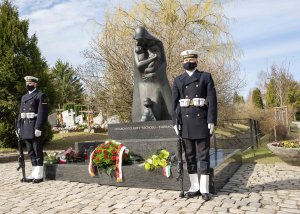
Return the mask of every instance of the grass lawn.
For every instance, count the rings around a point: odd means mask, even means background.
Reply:
[[[17,149],[7,148],[0,148],[0,154],[9,153],[14,153],[19,151]]]
[[[230,138],[235,136],[238,135],[249,132],[250,127],[246,125],[242,124],[232,123],[224,123],[224,125],[217,127],[216,132],[215,132],[219,137],[226,138]]]
[[[243,163],[262,163],[262,164],[278,162],[282,162],[282,160],[275,155],[268,149],[267,145],[270,141],[269,139],[269,135],[264,135],[260,140],[260,144],[259,148],[254,149],[250,149],[243,152]],[[291,130],[289,134],[289,138],[292,139],[300,139],[300,131],[296,126],[292,125],[291,128]]]
[[[249,149],[243,152],[243,163],[259,163],[264,164],[278,162],[282,162],[282,160],[275,155],[268,149],[267,145],[269,142],[269,135],[264,135],[260,140],[260,144],[259,148],[251,149]]]
[[[64,150],[70,147],[73,147],[74,149],[74,143],[76,142],[95,141],[100,141],[104,140],[108,138],[108,134],[106,133],[96,133],[76,132],[70,132],[68,133],[55,133],[51,142],[44,146],[44,150]]]

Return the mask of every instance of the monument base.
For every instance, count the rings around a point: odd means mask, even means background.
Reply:
[[[178,175],[177,170],[177,164],[175,163],[171,168],[171,176],[168,178],[163,175],[162,168],[155,171],[145,171],[143,164],[122,165],[123,178],[123,182],[116,182],[115,174],[109,175],[105,173],[101,173],[92,178],[88,173],[88,163],[74,163],[72,164],[45,164],[45,179],[53,180],[70,181],[89,183],[97,183],[101,185],[111,185],[123,187],[148,188],[153,189],[180,190],[179,181],[176,179]],[[211,171],[210,192],[215,193],[226,184],[229,179],[241,165],[241,150],[216,150],[218,151],[211,150],[210,156],[211,158]],[[186,169],[186,165],[184,162],[184,189],[188,190],[190,184],[188,174]]]

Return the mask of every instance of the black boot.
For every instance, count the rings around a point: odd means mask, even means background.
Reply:
[[[201,194],[199,190],[195,192],[186,192],[184,195],[185,198],[191,198],[199,196],[201,196]]]
[[[34,179],[33,178],[32,183],[38,183],[43,182],[43,178],[39,179]]]
[[[210,199],[212,198],[210,193],[202,193],[202,199],[206,201],[212,200]]]
[[[22,177],[21,182],[32,182],[34,180],[30,178],[23,178]]]

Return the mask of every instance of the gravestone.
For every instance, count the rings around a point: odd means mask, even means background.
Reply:
[[[67,110],[62,112],[63,122],[66,127],[74,127],[75,125],[75,117],[74,119],[75,111],[74,113],[72,109],[71,108],[70,112]]]
[[[57,117],[56,113],[53,113],[48,116],[48,120],[49,124],[53,127],[53,126],[57,125]]]

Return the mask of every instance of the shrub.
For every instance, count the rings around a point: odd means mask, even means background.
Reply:
[[[288,130],[287,127],[281,124],[276,126],[275,126],[276,132],[276,138],[277,138],[276,140],[278,141],[287,139]],[[271,137],[275,140],[275,134],[274,132],[275,130],[273,129]]]

